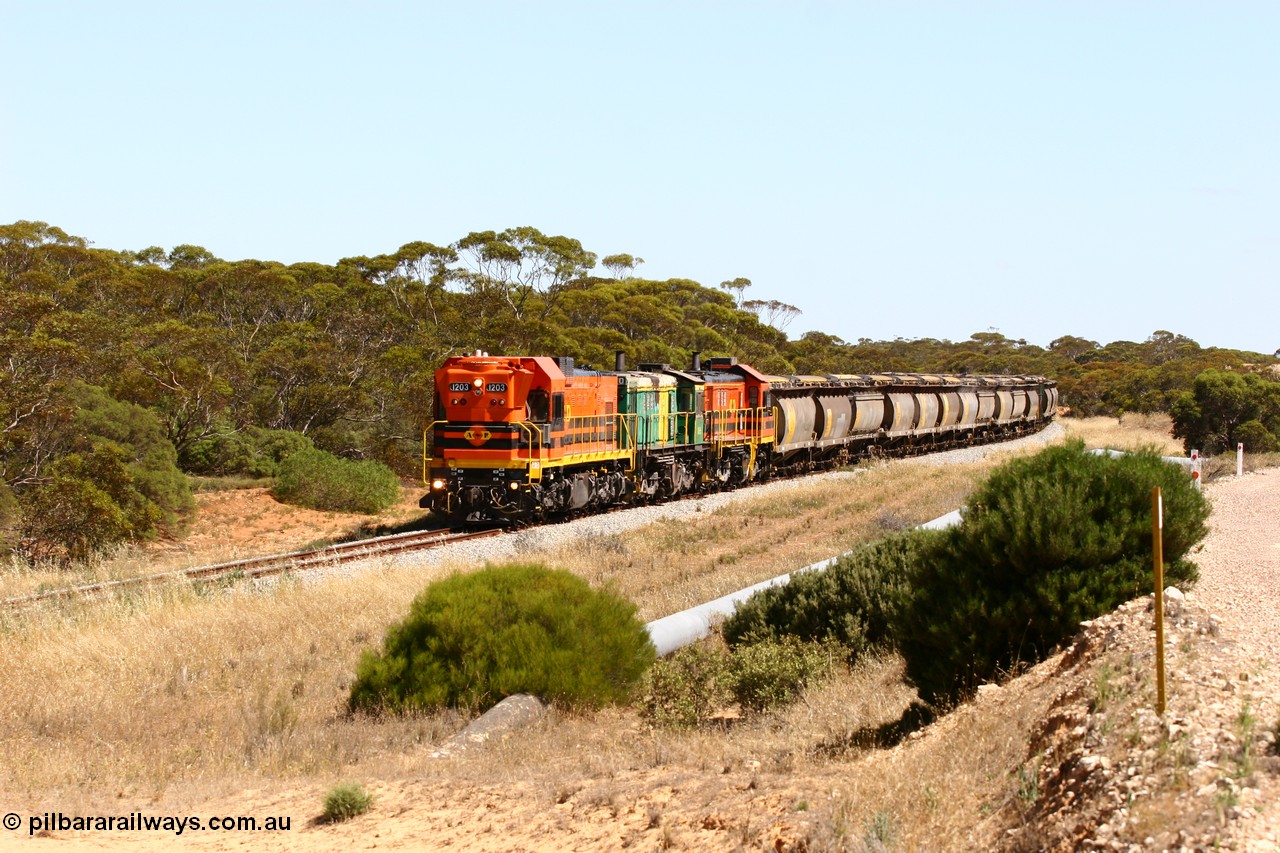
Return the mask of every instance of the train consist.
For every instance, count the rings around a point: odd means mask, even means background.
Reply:
[[[1056,382],[1037,376],[966,376],[911,374],[767,376],[733,358],[697,358],[687,372],[662,364],[641,364],[639,370],[627,371],[620,354],[614,371],[575,368],[572,358],[507,357],[478,354],[448,359],[435,375],[435,420],[424,433],[424,476],[429,490],[419,503],[455,523],[495,521],[517,524],[578,512],[748,484],[774,475],[799,473],[839,465],[870,454],[903,455],[1010,438],[1043,428],[1055,415],[1058,397]]]

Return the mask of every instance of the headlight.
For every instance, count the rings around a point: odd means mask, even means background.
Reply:
[[[521,485],[517,482],[514,481],[509,483],[509,486],[512,491],[518,490]]]
[[[432,481],[431,486],[433,490],[438,490],[443,489],[445,485],[445,481],[441,479],[436,479]]]

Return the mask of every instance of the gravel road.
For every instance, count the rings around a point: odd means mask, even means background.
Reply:
[[[1190,555],[1200,568],[1201,578],[1192,594],[1211,612],[1221,617],[1228,632],[1259,657],[1280,665],[1280,468],[1270,468],[1212,482],[1204,488],[1215,509],[1209,520],[1210,532],[1200,552]]]

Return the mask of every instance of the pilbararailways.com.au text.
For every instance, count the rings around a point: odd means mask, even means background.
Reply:
[[[135,811],[124,815],[68,815],[61,812],[47,812],[39,815],[28,815],[25,822],[30,836],[45,831],[119,832],[130,831],[146,831],[169,832],[179,836],[188,831],[290,831],[292,821],[290,816],[256,818],[249,816],[213,816],[203,818],[195,816],[150,815]],[[3,827],[9,830],[18,830],[23,821],[20,816],[11,812],[3,817]]]

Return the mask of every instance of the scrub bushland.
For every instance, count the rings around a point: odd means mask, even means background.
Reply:
[[[928,704],[946,707],[967,697],[980,684],[1043,659],[1084,622],[1152,589],[1152,487],[1160,486],[1163,498],[1165,583],[1190,586],[1199,575],[1186,553],[1207,534],[1208,503],[1180,469],[1162,461],[1152,450],[1114,457],[1087,454],[1082,442],[1072,441],[1029,457],[1012,460],[994,471],[966,502],[963,523],[944,532],[913,531],[864,547],[821,574],[802,575],[788,585],[759,593],[725,624],[725,637],[735,644],[793,635],[808,640],[836,640],[844,645],[852,659],[870,651],[898,651],[905,659],[907,677]]]
[[[279,464],[274,495],[283,502],[315,509],[369,513],[377,513],[394,503],[399,494],[399,482],[392,470],[381,463],[370,461],[357,462],[343,459],[318,449],[306,449],[292,453]]]
[[[540,564],[510,564],[452,577],[431,584],[414,601],[405,620],[388,628],[382,652],[367,651],[361,658],[348,704],[353,709],[415,710],[459,707],[483,710],[512,694],[527,693],[571,707],[596,707],[628,700],[634,685],[656,656],[644,624],[637,618],[635,605],[610,591],[592,589],[586,581],[566,571],[549,569]]]

